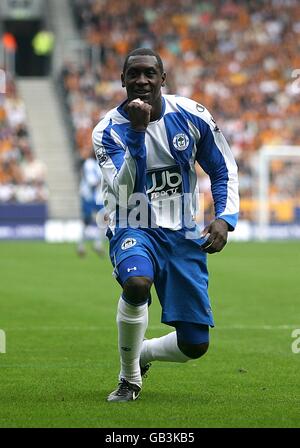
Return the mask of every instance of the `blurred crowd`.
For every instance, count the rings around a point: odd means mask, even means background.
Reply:
[[[5,93],[0,93],[0,203],[9,203],[13,202],[24,203],[43,202],[47,201],[48,195],[46,184],[46,169],[45,164],[36,157],[31,146],[30,138],[27,126],[27,120],[24,102],[18,93],[14,79],[6,71],[5,89]]]
[[[66,63],[63,72],[64,87],[75,133],[75,142],[80,155],[90,145],[91,131],[101,116],[124,99],[125,93],[120,84],[120,74],[125,56],[132,49],[139,47],[149,47],[159,52],[162,57],[168,77],[164,93],[175,93],[192,98],[206,106],[212,114],[228,140],[239,165],[242,218],[255,219],[256,165],[255,152],[263,145],[300,145],[300,83],[294,70],[300,69],[300,9],[298,0],[263,0],[243,1],[217,0],[207,1],[185,0],[138,0],[70,0],[81,35],[92,53],[85,66],[76,67]],[[271,198],[284,195],[280,190],[283,179],[288,177],[298,185],[296,192],[299,198],[299,173],[288,163],[281,163],[281,169],[272,176]],[[199,182],[209,196],[209,183],[199,170]]]

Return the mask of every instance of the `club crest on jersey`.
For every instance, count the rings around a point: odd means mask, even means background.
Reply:
[[[182,133],[179,133],[178,135],[177,133],[173,139],[173,144],[176,149],[180,151],[186,150],[189,144],[189,138],[186,134]]]
[[[96,157],[100,166],[103,166],[107,160],[108,158],[108,156],[104,147],[105,146],[101,146],[101,147],[96,149],[95,151]]]
[[[121,248],[122,250],[126,250],[136,245],[137,243],[136,239],[132,238],[126,238],[122,243]]]

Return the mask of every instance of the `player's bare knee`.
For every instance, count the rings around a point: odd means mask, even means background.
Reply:
[[[189,357],[189,358],[194,359],[200,358],[202,356],[207,352],[209,345],[209,343],[193,344],[186,343],[178,341],[178,346],[182,353]]]
[[[141,303],[147,301],[150,295],[150,291],[152,283],[152,279],[145,277],[130,277],[125,283],[123,289],[125,298],[129,300],[130,302],[135,303]]]

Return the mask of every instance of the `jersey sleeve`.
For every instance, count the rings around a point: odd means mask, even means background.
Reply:
[[[196,159],[205,172],[209,175],[211,183],[211,189],[214,202],[215,214],[215,218],[220,218],[226,221],[230,231],[234,230],[238,220],[239,208],[238,179],[238,173],[237,166],[229,146],[224,136],[209,112],[204,106],[188,99],[182,99],[178,103],[179,108],[193,126],[197,129],[198,133]]]
[[[145,185],[146,167],[145,133],[128,129],[124,135],[120,136],[113,127],[112,120],[104,118],[94,129],[92,138],[95,154],[102,172],[104,180],[109,186],[111,190],[118,200],[120,194],[120,190],[123,185],[126,189],[128,199],[132,193],[139,192],[144,192]]]
[[[197,151],[196,158],[203,170],[209,175],[211,182],[211,188],[215,209],[215,217],[220,218],[226,221],[230,230],[234,230],[237,223],[239,210],[238,179],[237,166],[229,146],[225,138],[215,124],[213,129],[207,123],[206,128],[206,132],[201,138],[197,146]]]

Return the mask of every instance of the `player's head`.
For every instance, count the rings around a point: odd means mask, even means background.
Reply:
[[[164,71],[163,63],[159,55],[151,49],[143,48],[139,48],[130,52],[127,56],[124,62],[123,71],[121,75],[122,86],[126,88],[128,100],[130,101],[134,99],[139,98],[143,101],[153,105],[161,98],[161,87],[165,85],[166,74]]]
[[[145,48],[138,48],[134,50],[133,50],[129,53],[128,53],[124,62],[123,69],[123,73],[125,73],[127,69],[129,58],[133,57],[134,56],[153,56],[156,58],[159,69],[161,74],[165,73],[164,72],[164,69],[162,60],[159,54],[152,50],[153,49]]]

